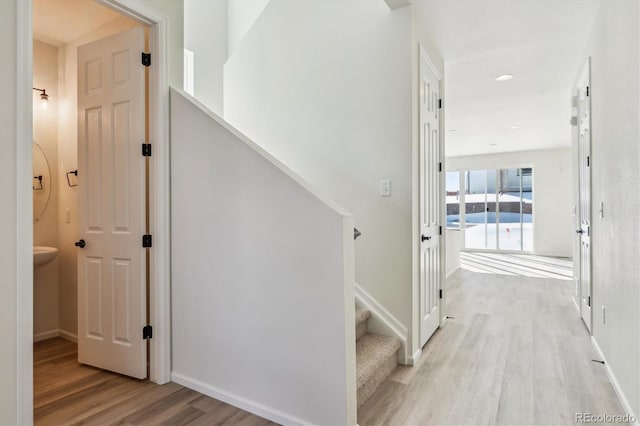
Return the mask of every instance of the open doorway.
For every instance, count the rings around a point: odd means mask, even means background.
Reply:
[[[162,159],[167,146],[166,112],[166,61],[160,53],[164,51],[165,21],[143,6],[123,7],[119,0],[46,0],[33,0],[33,31],[21,36],[33,42],[33,57],[23,57],[33,74],[33,137],[34,179],[33,183],[34,215],[33,227],[34,243],[34,272],[33,300],[24,300],[33,304],[33,339],[36,343],[33,365],[25,365],[24,369],[33,369],[36,395],[40,384],[50,390],[52,385],[37,364],[43,360],[42,348],[50,362],[55,348],[63,348],[59,356],[76,359],[76,342],[81,339],[107,342],[126,349],[136,342],[138,358],[136,374],[96,361],[98,350],[81,362],[160,383],[169,381],[168,320],[168,254],[165,249],[168,236],[166,214],[168,206],[163,185],[168,169],[163,163],[147,157],[141,144],[152,139],[157,143],[154,149]],[[114,219],[104,225],[119,235],[125,234],[122,222],[138,223],[129,245],[134,244],[139,256],[136,277],[126,271],[132,261],[120,254],[114,255],[97,268],[114,274],[99,274],[102,281],[93,279],[92,293],[80,282],[90,276],[87,266],[96,266],[100,255],[78,256],[77,252],[90,244],[85,232],[96,234],[95,226],[79,226],[96,212],[95,188],[108,188],[116,203],[102,198],[101,219]],[[97,107],[86,102],[86,95],[96,95],[99,80],[112,92],[122,89],[133,73],[134,64],[143,71],[137,75],[138,100],[133,103],[126,99],[111,97],[107,115],[98,117],[93,128],[112,132],[99,132],[101,150],[86,150],[91,124],[86,120]],[[135,33],[136,44],[128,55],[122,45],[103,52],[104,66],[97,66],[94,56],[108,40]],[[123,153],[123,146],[111,141],[129,139],[132,146],[127,148],[138,157],[138,177]],[[141,207],[133,214],[121,207],[131,203],[132,197],[122,197],[132,186],[140,188],[133,196],[140,199]],[[143,337],[143,328],[151,323],[160,325],[149,351]],[[142,235],[155,234],[161,242],[153,254],[141,245]],[[152,72],[141,63],[141,51],[158,52]],[[139,309],[138,328],[129,314],[122,315],[134,303]],[[109,357],[124,365],[131,363],[115,352]],[[26,398],[31,388],[29,376],[21,384]],[[103,167],[105,158],[113,167],[95,174],[96,166]],[[31,404],[25,404],[24,419],[30,419]],[[141,290],[131,297],[134,277]],[[111,334],[100,336],[96,332],[110,327]],[[158,179],[158,184],[148,184],[148,176]],[[142,130],[137,133],[128,130],[134,126]],[[119,288],[109,287],[110,282],[119,283]],[[145,47],[145,33],[151,49]],[[102,304],[110,297],[110,305]],[[92,179],[94,188],[87,188]],[[31,356],[24,361],[31,364]]]

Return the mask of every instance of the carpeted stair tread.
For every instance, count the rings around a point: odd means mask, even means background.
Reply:
[[[357,386],[359,390],[371,378],[388,362],[390,357],[397,357],[396,353],[402,344],[398,338],[372,334],[365,334],[356,344],[356,354]]]
[[[356,341],[363,337],[367,332],[368,326],[368,320],[370,316],[370,312],[367,310],[362,308],[356,307],[355,317],[355,321]]]

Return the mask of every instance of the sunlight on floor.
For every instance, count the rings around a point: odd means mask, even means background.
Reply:
[[[571,259],[563,258],[546,257],[530,255],[473,252],[472,252],[461,252],[460,257],[461,268],[474,272],[543,278],[552,278],[564,280],[573,280],[573,264]]]

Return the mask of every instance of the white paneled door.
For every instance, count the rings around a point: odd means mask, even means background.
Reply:
[[[579,274],[581,305],[581,315],[587,327],[591,331],[592,307],[591,242],[591,147],[590,132],[591,124],[590,61],[588,61],[579,79],[577,89],[578,111],[578,144],[579,166],[579,227],[576,231],[580,240],[579,262],[580,266]]]
[[[440,325],[440,293],[442,277],[441,244],[441,201],[444,197],[441,178],[442,162],[442,155],[440,131],[440,113],[441,109],[440,84],[441,78],[421,47],[420,52],[420,177],[420,222],[421,226],[420,245],[420,342],[422,347]]]
[[[141,56],[144,49],[144,29],[136,28],[78,48],[78,158],[79,204],[78,281],[78,362],[138,378],[147,377],[147,352],[142,330],[146,320],[146,300],[145,253],[142,247],[142,238],[145,228],[145,162],[141,154],[141,145],[145,137],[145,79]]]

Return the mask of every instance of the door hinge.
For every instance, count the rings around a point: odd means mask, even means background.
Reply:
[[[142,52],[141,57],[141,61],[143,66],[148,67],[151,65],[151,55],[150,53]]]
[[[443,227],[441,226],[439,226],[439,235],[442,235],[443,231]]]
[[[586,95],[587,97],[590,96],[590,89],[588,85],[586,88]]]
[[[591,308],[591,296],[588,296],[587,304],[589,308],[590,306]]]
[[[143,337],[143,339],[149,339],[153,338],[153,330],[151,325],[147,325],[145,326],[144,326],[142,331]]]
[[[586,161],[587,168],[588,167],[590,167],[590,156],[587,156]]]
[[[442,299],[443,297],[443,290],[441,289],[439,289],[439,298]]]
[[[143,248],[151,248],[152,246],[152,235],[148,234],[144,234],[142,238],[142,244]]]
[[[441,109],[442,109],[442,99],[439,99],[438,102],[438,108]]]
[[[441,172],[442,170],[442,161],[438,163],[438,171]]]
[[[152,148],[150,143],[143,143],[142,146],[142,156],[145,157],[151,157],[152,153]]]

